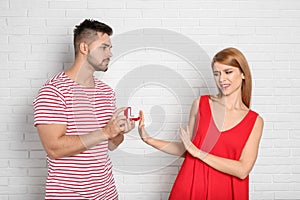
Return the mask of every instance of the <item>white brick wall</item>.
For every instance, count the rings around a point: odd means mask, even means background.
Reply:
[[[263,1],[247,0],[208,1],[204,0],[123,0],[107,1],[99,0],[0,0],[0,7],[0,119],[0,200],[33,200],[43,199],[46,170],[45,155],[33,124],[32,102],[42,84],[51,76],[69,66],[73,59],[72,34],[73,27],[85,18],[94,18],[113,26],[115,37],[129,31],[145,28],[158,28],[175,32],[190,39],[204,50],[210,59],[217,51],[229,46],[235,46],[244,52],[250,63],[254,79],[253,102],[252,108],[261,114],[265,121],[265,126],[258,159],[250,177],[250,191],[251,199],[300,199],[300,102],[300,0],[267,0]],[[138,49],[116,59],[107,73],[98,75],[117,89],[119,81],[126,75],[142,66],[159,64],[166,67],[166,82],[171,86],[157,85],[146,85],[134,91],[130,88],[122,88],[118,90],[119,104],[127,100],[136,110],[141,108],[145,110],[148,124],[154,123],[153,134],[157,137],[169,139],[178,139],[177,130],[179,122],[186,123],[190,104],[191,92],[187,92],[186,88],[176,88],[178,81],[187,82],[195,96],[202,94],[208,90],[190,64],[179,55],[159,49]],[[118,151],[111,153],[115,168],[115,176],[121,200],[143,199],[148,200],[167,199],[169,193],[182,161],[154,150],[142,143],[137,137],[138,132],[134,131],[128,135]],[[152,105],[160,105],[157,109],[163,108],[166,116],[155,116],[166,121],[156,121],[149,116]],[[178,47],[186,45],[175,37],[172,42]],[[129,81],[138,81],[148,76],[141,72],[135,72],[142,76]],[[173,72],[182,76],[180,80],[167,74]],[[154,129],[164,125],[164,133]],[[210,66],[202,66],[204,75]],[[187,53],[197,54],[192,47]],[[113,52],[122,47],[114,45]],[[152,38],[153,44],[161,43]],[[117,44],[129,45],[126,41]],[[183,103],[178,102],[178,98],[183,98]],[[211,81],[207,79],[208,85],[211,86]],[[143,42],[136,39],[137,44]],[[163,80],[153,79],[158,82]]]

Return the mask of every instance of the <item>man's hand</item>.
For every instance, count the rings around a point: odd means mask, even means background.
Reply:
[[[119,135],[120,134],[128,133],[130,131],[135,127],[135,125],[134,121],[130,120],[129,120],[126,116],[122,115],[119,114],[125,111],[126,107],[122,107],[122,108],[117,109],[112,117],[107,124],[103,129],[103,133],[107,139],[111,139]]]
[[[119,135],[119,134],[123,134],[125,129],[125,124],[127,120],[128,119],[124,116],[120,116],[118,115],[126,109],[127,108],[123,107],[116,110],[112,117],[107,124],[102,130],[104,135],[107,139],[111,139]]]

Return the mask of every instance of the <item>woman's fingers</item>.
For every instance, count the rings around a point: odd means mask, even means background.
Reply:
[[[139,114],[140,119],[139,123],[139,127],[145,126],[144,125],[144,115],[142,111],[140,109]]]

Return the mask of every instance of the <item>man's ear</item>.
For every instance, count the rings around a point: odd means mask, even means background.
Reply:
[[[87,55],[89,50],[88,47],[88,45],[86,43],[82,42],[81,42],[79,46],[79,49],[82,54]]]

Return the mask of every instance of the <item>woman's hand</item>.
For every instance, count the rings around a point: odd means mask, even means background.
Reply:
[[[198,158],[202,160],[204,156],[204,153],[193,144],[191,140],[192,139],[192,135],[189,130],[188,125],[186,130],[184,130],[181,126],[180,129],[180,137],[183,143],[186,150],[194,157]]]
[[[148,139],[150,138],[146,130],[145,131],[144,119],[144,115],[142,111],[140,109],[139,114],[140,119],[138,129],[141,139],[145,142],[147,142],[147,138]]]

